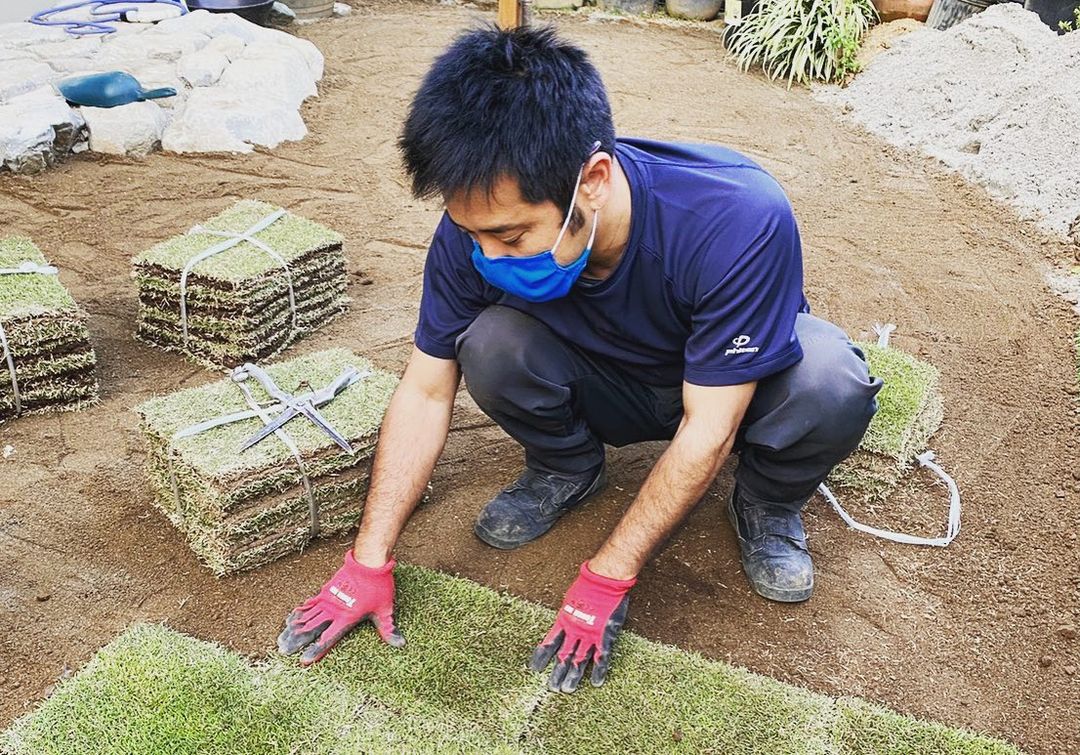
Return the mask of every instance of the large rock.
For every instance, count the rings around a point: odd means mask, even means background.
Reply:
[[[100,108],[82,107],[81,112],[89,131],[89,146],[91,151],[112,154],[144,157],[159,147],[163,132],[169,121],[169,114],[151,100],[110,108]]]
[[[13,98],[8,102],[0,105],[0,166],[16,172],[37,172],[55,163],[81,144],[85,136],[84,122],[80,114],[68,106],[52,87],[46,86]]]
[[[307,131],[302,119],[296,109],[281,99],[267,97],[261,92],[245,88],[236,89],[219,85],[214,87],[194,89],[165,131],[162,137],[162,149],[174,152],[250,152],[253,145],[275,147],[283,141],[303,139]]]
[[[246,44],[243,39],[231,34],[224,33],[213,37],[204,49],[204,51],[212,51],[225,55],[230,62],[239,58],[243,53],[246,47]]]
[[[181,32],[202,34],[215,38],[226,35],[236,37],[249,45],[256,42],[285,45],[294,49],[302,54],[315,81],[322,79],[324,66],[324,59],[321,53],[313,43],[296,37],[283,31],[265,28],[249,22],[235,14],[211,14],[206,11],[198,10],[181,17],[159,22],[149,34],[170,36]]]
[[[102,41],[100,35],[88,35],[81,37],[72,37],[62,41],[44,43],[33,46],[32,51],[40,59],[55,67],[54,63],[61,64],[67,60],[81,58],[90,58],[99,52],[102,47]]]
[[[242,56],[228,67],[221,77],[221,84],[228,87],[249,89],[268,99],[280,99],[298,109],[306,98],[317,95],[316,83],[299,52],[285,45],[261,43],[248,44]]]
[[[51,66],[40,60],[19,59],[6,61],[0,65],[0,103],[36,89],[57,79],[59,75]]]
[[[148,62],[159,61],[175,62],[185,55],[197,51],[206,45],[210,40],[209,36],[195,32],[180,32],[170,35],[147,33],[124,36],[107,40],[103,43],[95,61],[99,66],[125,69],[139,66]]]
[[[10,23],[0,23],[0,48],[12,48],[29,47],[44,43],[68,40],[69,36],[62,28],[41,26],[24,22],[12,22]]]
[[[205,87],[213,85],[218,81],[226,67],[230,64],[230,58],[224,53],[214,49],[209,49],[209,44],[206,48],[186,55],[180,59],[177,65],[177,72],[180,77],[193,87]]]

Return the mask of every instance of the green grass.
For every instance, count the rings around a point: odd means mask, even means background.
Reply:
[[[460,579],[413,567],[398,569],[399,624],[409,643],[399,651],[380,644],[370,627],[361,628],[312,669],[301,670],[288,659],[275,658],[252,665],[218,647],[157,626],[137,625],[123,634],[0,739],[0,749],[11,755],[165,755],[373,753],[715,753],[721,755],[1016,755],[1016,747],[983,736],[909,718],[854,698],[833,699],[624,633],[607,684],[599,689],[586,685],[572,697],[545,691],[544,676],[527,672],[524,661],[552,621],[552,612]]]
[[[0,275],[0,322],[47,313],[57,313],[65,310],[72,312],[77,310],[76,304],[56,275],[31,274],[27,275]],[[21,237],[0,238],[0,268],[14,268],[27,261],[47,264],[45,257],[29,238]]]
[[[243,441],[263,426],[261,419],[254,418],[237,422],[177,441],[173,444],[183,463],[203,477],[223,479],[291,463],[292,456],[284,444],[275,438],[269,438],[242,453],[237,452]],[[181,429],[208,419],[248,408],[241,392],[231,379],[227,379],[150,400],[136,408],[148,432],[160,438],[168,439]],[[331,402],[320,408],[322,415],[346,438],[355,439],[375,435],[398,379],[389,373],[376,370],[373,374],[352,385]],[[370,362],[344,349],[331,349],[298,357],[265,368],[281,389],[293,393],[322,388],[336,378],[345,367],[352,366],[362,372],[373,368]],[[327,435],[306,419],[298,418],[285,427],[305,458],[337,447]],[[258,402],[271,400],[253,378],[246,382]]]
[[[286,214],[255,236],[289,262],[315,250],[343,243],[341,235],[317,223],[290,213]],[[216,279],[234,284],[269,273],[278,273],[281,265],[264,251],[247,242],[242,242],[232,248],[199,263],[196,269],[200,277]],[[173,237],[136,256],[133,261],[136,269],[151,266],[178,272],[194,257],[207,249],[224,241],[224,237],[203,233],[185,233]],[[199,225],[218,231],[243,232],[263,218],[279,209],[267,203],[251,200],[243,200]]]
[[[882,348],[873,344],[860,344],[869,362],[871,375],[882,378],[884,385],[878,396],[878,409],[861,444],[862,449],[910,463],[915,455],[925,450],[929,438],[941,424],[941,402],[937,387],[939,374],[935,367],[895,348]]]
[[[930,437],[940,428],[943,412],[943,403],[938,387],[939,373],[935,367],[898,349],[880,347],[875,344],[860,343],[869,363],[871,375],[882,378],[884,384],[877,397],[878,409],[857,451],[837,466],[830,475],[829,482],[850,489],[868,499],[883,499],[895,488],[902,476],[913,464],[916,455],[927,449]]]

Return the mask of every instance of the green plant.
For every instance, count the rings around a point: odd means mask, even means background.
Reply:
[[[877,12],[870,0],[763,0],[758,10],[747,16],[727,34],[727,45],[730,53],[744,71],[758,63],[770,79],[787,79],[789,87],[793,82],[806,83],[812,80],[831,82],[841,80],[860,69],[856,57],[862,36],[878,19]]]
[[[1080,27],[1080,7],[1078,7],[1073,10],[1074,21],[1060,21],[1058,25],[1061,31],[1066,32],[1071,32]]]

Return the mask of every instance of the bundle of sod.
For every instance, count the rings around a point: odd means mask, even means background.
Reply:
[[[137,408],[149,445],[148,470],[157,505],[183,533],[194,551],[218,576],[258,566],[304,547],[310,539],[309,503],[298,463],[281,438],[270,436],[241,453],[242,442],[264,426],[257,417],[236,422],[176,440],[178,431],[216,417],[249,409],[240,388],[229,379],[148,401]],[[353,454],[343,451],[330,437],[301,415],[283,427],[300,451],[318,509],[319,534],[334,534],[354,526],[361,510],[378,429],[397,379],[386,372],[373,371],[319,409],[328,422],[351,443]],[[274,365],[265,370],[281,389],[293,395],[328,385],[349,365],[362,373],[372,369],[370,362],[340,348],[316,353]],[[274,403],[253,378],[245,381],[259,403]]]
[[[265,250],[245,240],[195,264],[188,273],[184,295],[188,329],[185,341],[181,315],[181,278],[184,269],[197,255],[228,240],[223,236],[196,230],[170,238],[134,258],[133,263],[140,304],[137,338],[148,343],[185,354],[203,365],[230,368],[249,361],[258,361],[279,353],[298,338],[316,329],[346,309],[346,275],[341,235],[309,220],[287,213],[252,236],[275,252],[288,266],[289,276],[280,262]],[[204,229],[241,234],[280,208],[258,201],[244,200],[201,225]],[[295,324],[289,298],[289,277],[292,281],[296,313]]]
[[[397,569],[398,623],[409,642],[403,649],[387,647],[366,624],[342,641],[325,659],[306,671],[279,657],[254,665],[219,647],[158,626],[137,624],[97,654],[81,672],[62,682],[47,701],[0,737],[0,750],[11,755],[232,755],[383,753],[535,753],[539,755],[629,753],[722,753],[726,755],[1017,755],[1019,751],[1005,742],[904,716],[858,699],[828,697],[622,632],[607,683],[599,689],[586,684],[573,696],[546,691],[546,675],[528,673],[524,661],[552,622],[552,612],[470,582],[414,567]]]
[[[95,374],[96,357],[89,339],[85,316],[55,275],[35,273],[0,274],[0,323],[7,338],[23,413],[55,409],[74,409],[97,400],[98,386]],[[46,266],[46,261],[40,250],[27,237],[0,238],[0,269],[16,269],[27,263]],[[16,399],[9,366],[0,346],[0,421],[16,414]]]
[[[936,368],[898,349],[870,344],[859,344],[867,357],[871,374],[881,378],[884,384],[878,395],[878,409],[857,451],[833,470],[829,482],[859,492],[867,499],[883,499],[898,483],[902,475],[913,465],[916,455],[926,450],[929,438],[942,425],[943,403],[938,388],[939,373]]]

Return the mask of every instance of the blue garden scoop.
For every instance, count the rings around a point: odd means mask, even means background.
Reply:
[[[91,107],[108,108],[145,100],[174,96],[178,93],[173,87],[167,87],[145,90],[136,78],[122,71],[112,71],[85,75],[66,79],[57,83],[56,87],[64,98],[72,104]]]

